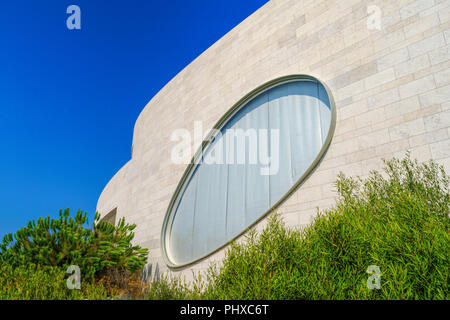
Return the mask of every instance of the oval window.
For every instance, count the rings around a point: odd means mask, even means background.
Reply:
[[[335,109],[325,87],[315,78],[303,76],[290,76],[272,81],[248,95],[225,115],[216,127],[214,138],[205,143],[202,150],[196,153],[201,156],[188,167],[172,199],[164,221],[162,233],[162,248],[167,263],[173,267],[180,267],[196,261],[212,253],[234,239],[278,205],[306,178],[324,154],[331,140],[335,124]]]

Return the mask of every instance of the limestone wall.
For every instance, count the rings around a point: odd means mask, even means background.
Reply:
[[[204,130],[210,129],[228,109],[247,93],[264,83],[277,77],[293,74],[309,74],[327,84],[336,102],[337,121],[335,134],[327,153],[315,172],[279,209],[288,225],[297,226],[307,225],[316,212],[315,207],[326,208],[334,203],[333,182],[340,171],[350,175],[366,175],[370,170],[381,168],[381,159],[399,156],[410,150],[413,157],[423,160],[433,158],[450,170],[450,0],[272,0],[236,27],[191,63],[166,85],[145,107],[135,123],[132,159],[111,179],[99,198],[98,211],[104,215],[117,207],[117,218],[125,216],[128,221],[138,224],[135,241],[150,249],[150,261],[162,271],[167,271],[160,248],[161,226],[170,200],[187,165],[172,164],[170,156],[174,143],[169,139],[174,129],[185,128],[193,132],[195,121],[202,121]],[[381,30],[367,28],[367,21],[373,16],[366,11],[373,4],[381,9]],[[223,257],[223,250],[182,272],[189,277],[192,270],[204,270],[210,262]]]

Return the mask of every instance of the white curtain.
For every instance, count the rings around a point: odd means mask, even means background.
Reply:
[[[175,264],[183,264],[191,262],[208,254],[221,246],[244,230],[281,199],[298,180],[314,161],[323,146],[331,124],[331,116],[330,103],[324,87],[320,83],[309,81],[297,81],[284,84],[269,90],[255,98],[237,112],[221,130],[222,136],[211,144],[205,153],[206,158],[222,153],[222,162],[209,164],[205,162],[199,164],[182,194],[169,227],[169,255]],[[267,167],[260,156],[261,151],[267,151],[270,158],[278,157],[279,166],[276,174],[268,175],[261,174],[261,168]],[[243,156],[238,149],[238,138],[234,137],[229,129],[242,129],[247,135],[245,139],[245,163],[239,163]],[[260,129],[266,130],[268,139],[260,139]],[[279,138],[276,142],[271,135],[272,130],[278,130]],[[251,162],[252,158],[254,150],[257,150],[257,163]],[[279,153],[272,151],[275,143],[279,144]],[[249,129],[253,129],[257,139],[255,144],[255,137]],[[235,163],[229,163],[232,158]]]

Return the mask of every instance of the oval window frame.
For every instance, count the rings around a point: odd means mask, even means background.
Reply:
[[[160,240],[160,246],[164,261],[169,268],[174,269],[181,269],[198,263],[223,249],[233,241],[240,237],[257,224],[278,207],[293,194],[310,175],[322,160],[330,145],[335,132],[336,122],[336,109],[335,102],[330,90],[326,84],[315,77],[304,74],[294,74],[277,78],[267,82],[248,93],[230,108],[219,120],[210,131],[198,149],[185,170],[172,196],[165,214],[162,226]],[[182,264],[175,264],[169,257],[167,246],[170,232],[167,227],[175,212],[174,207],[181,200],[180,196],[187,187],[192,176],[199,161],[210,144],[214,139],[214,133],[221,130],[237,112],[247,105],[247,103],[266,91],[289,82],[296,82],[299,81],[310,81],[317,82],[325,88],[330,103],[331,119],[330,127],[326,138],[318,154],[315,159],[307,169],[286,193],[283,197],[278,200],[274,205],[265,212],[261,213],[261,216],[237,235],[225,243],[214,250],[190,262]]]

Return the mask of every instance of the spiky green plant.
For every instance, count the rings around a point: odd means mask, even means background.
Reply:
[[[58,220],[48,217],[30,221],[26,227],[22,228],[15,233],[6,235],[0,245],[0,263],[5,263],[14,267],[32,264],[42,266],[56,266],[66,268],[71,265],[79,266],[84,278],[91,278],[108,268],[115,268],[127,270],[133,272],[140,270],[147,262],[148,250],[132,244],[134,235],[133,231],[137,225],[128,225],[122,217],[116,226],[100,220],[100,215],[96,213],[92,227],[86,227],[88,223],[87,214],[79,209],[74,218],[70,217],[69,210],[60,211]]]

